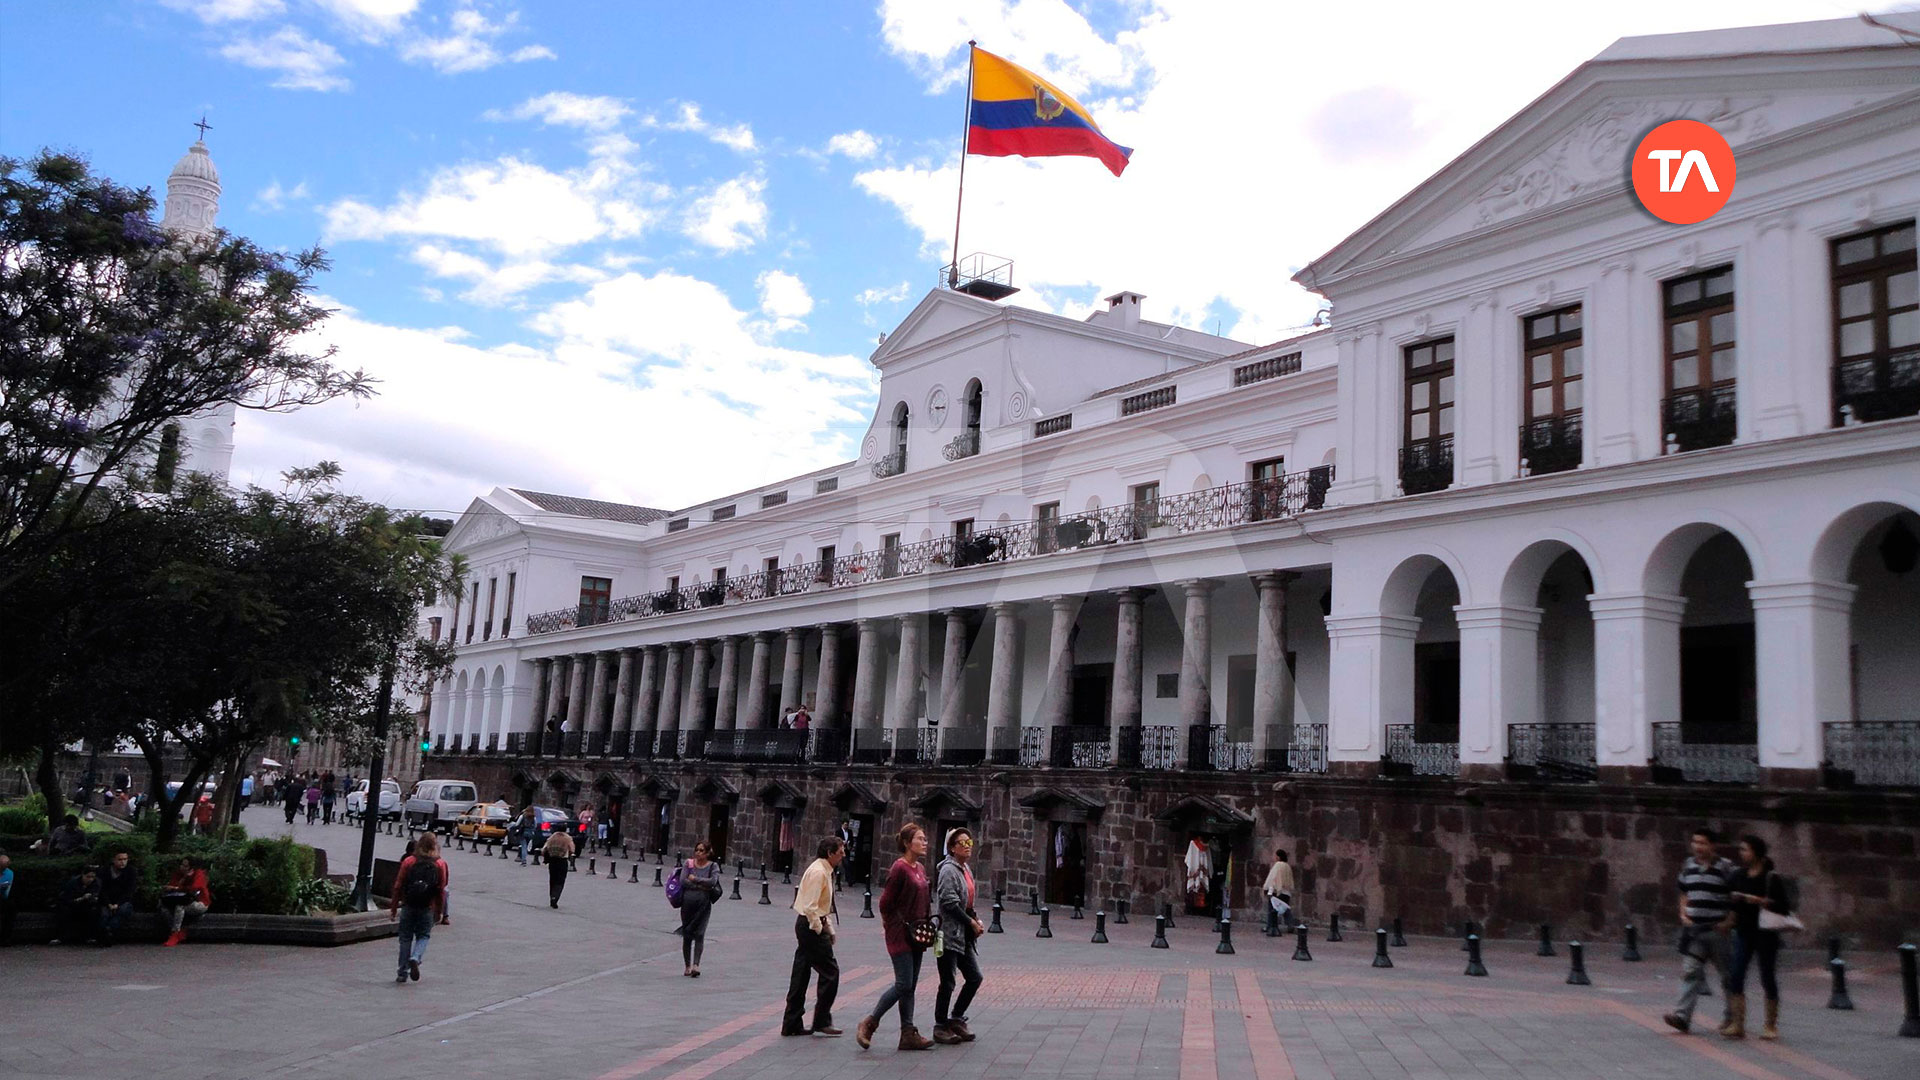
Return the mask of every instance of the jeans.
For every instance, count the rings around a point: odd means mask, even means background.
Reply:
[[[1717,968],[1725,979],[1728,969],[1728,935],[1719,929],[1689,928],[1683,932],[1683,981],[1682,990],[1675,1012],[1683,1019],[1690,1021],[1700,996],[1706,987],[1706,970],[1709,965]]]
[[[891,956],[895,979],[894,983],[883,991],[871,1015],[877,1022],[897,1003],[899,1007],[902,1030],[913,1027],[912,1015],[916,984],[920,974],[924,950],[910,948],[905,951]]]
[[[110,942],[118,933],[123,922],[134,913],[134,905],[130,900],[116,905],[109,904],[103,906],[100,926],[104,941]]]
[[[966,1012],[983,979],[976,950],[971,943],[964,947],[947,946],[937,961],[939,980],[935,1013],[936,1025],[945,1025],[951,1020],[964,1021]],[[952,1002],[951,1013],[948,1006],[955,986],[956,969],[964,981],[958,999]]]
[[[1733,994],[1743,994],[1747,969],[1751,961],[1758,959],[1759,977],[1765,999],[1778,1000],[1779,994],[1776,979],[1776,965],[1781,936],[1775,931],[1757,930],[1749,933],[1744,931],[1736,933],[1732,946],[1732,958],[1726,972],[1726,990]]]
[[[518,841],[518,860],[521,865],[525,865],[528,860],[531,843],[532,838],[530,834],[522,834]]]
[[[415,906],[403,904],[400,909],[398,924],[399,971],[403,974],[407,972],[409,961],[416,963],[423,961],[436,917],[433,905]]]
[[[208,911],[207,904],[197,901],[184,904],[172,905],[167,908],[169,920],[169,927],[171,931],[178,932],[182,930],[185,921],[189,918],[197,919]]]
[[[812,1025],[814,1029],[832,1026],[832,1006],[837,995],[839,979],[839,968],[828,935],[811,930],[806,916],[797,916],[795,932],[797,940],[782,1030],[791,1033],[798,1033],[807,1029],[803,1027],[806,991],[810,973],[818,975],[818,990]]]
[[[569,867],[567,860],[556,856],[547,859],[550,883],[550,903],[557,904],[565,886]]]
[[[317,802],[308,802],[306,806],[306,822],[309,824],[315,823],[318,815],[319,805]]]

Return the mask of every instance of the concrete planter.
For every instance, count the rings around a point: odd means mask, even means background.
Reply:
[[[322,946],[336,946],[394,936],[398,930],[383,908],[365,912],[334,916],[285,916],[250,914],[209,914],[188,926],[189,943],[223,943]],[[122,928],[118,940],[122,944],[155,944],[164,938],[167,924],[157,912],[134,915]],[[45,944],[56,937],[58,923],[54,915],[42,913],[21,913],[15,926],[14,941],[21,944]]]

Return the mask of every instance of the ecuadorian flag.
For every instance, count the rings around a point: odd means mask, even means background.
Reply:
[[[1107,139],[1085,108],[1045,79],[1003,58],[975,47],[973,51],[973,71],[967,152],[987,156],[1088,156],[1100,159],[1116,177],[1124,171],[1132,151]]]

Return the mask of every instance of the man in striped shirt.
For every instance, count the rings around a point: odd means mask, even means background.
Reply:
[[[1718,970],[1724,988],[1727,970],[1729,949],[1728,934],[1733,922],[1730,883],[1737,872],[1731,861],[1718,855],[1716,848],[1717,836],[1704,826],[1690,834],[1691,855],[1682,865],[1677,881],[1680,893],[1679,910],[1682,931],[1679,946],[1683,956],[1683,987],[1676,1009],[1663,1018],[1669,1026],[1684,1033],[1689,1030],[1695,1008],[1706,987],[1706,970],[1709,965]]]

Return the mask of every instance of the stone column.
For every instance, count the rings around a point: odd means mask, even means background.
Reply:
[[[1460,637],[1460,683],[1459,774],[1462,779],[1488,781],[1504,779],[1510,725],[1538,723],[1539,631],[1543,613],[1538,607],[1489,604],[1454,606]]]
[[[618,653],[618,663],[615,692],[611,721],[611,742],[617,742],[621,745],[611,747],[622,755],[626,753],[626,741],[631,721],[635,649],[620,649]]]
[[[746,701],[738,727],[749,730],[759,730],[771,727],[767,716],[772,636],[771,632],[758,632],[751,635],[752,648]]]
[[[918,726],[920,711],[917,703],[920,679],[924,671],[923,654],[927,622],[924,613],[899,616],[899,642],[894,692],[894,724],[896,728]]]
[[[552,678],[553,660],[546,658],[535,660],[535,679],[532,702],[532,726],[536,732],[542,729],[547,715],[546,706]],[[431,723],[436,724],[443,715],[443,708],[436,693],[436,701],[431,715],[435,718]]]
[[[1210,683],[1211,675],[1211,594],[1217,584],[1204,578],[1179,582],[1186,600],[1183,621],[1182,660],[1179,693],[1182,727],[1188,729],[1210,725],[1212,720]]]
[[[1252,575],[1258,598],[1252,738],[1256,763],[1269,762],[1276,753],[1283,758],[1291,740],[1295,691],[1293,676],[1286,663],[1288,631],[1288,586],[1300,576],[1291,572],[1271,572]]]
[[[965,666],[967,643],[966,612],[961,609],[948,609],[943,612],[945,619],[945,631],[941,672],[938,723],[943,742],[954,737],[951,733],[958,732],[965,720]]]
[[[1112,761],[1119,765],[1138,765],[1123,752],[1128,729],[1139,730],[1143,714],[1143,603],[1152,590],[1141,588],[1123,588],[1113,592],[1118,604],[1115,644],[1115,655],[1110,708],[1110,730]]]
[[[689,675],[681,704],[682,709],[680,730],[684,732],[696,732],[706,729],[706,703],[707,683],[711,668],[712,657],[710,640],[701,639],[693,642],[688,663]]]
[[[1413,722],[1414,640],[1421,620],[1410,616],[1386,615],[1378,612],[1330,617],[1327,621],[1330,650],[1330,666],[1328,763],[1330,774],[1354,777],[1378,776],[1385,751],[1385,725]]]
[[[680,727],[682,669],[685,646],[679,643],[666,645],[654,728],[659,735],[657,742],[661,754],[671,756],[674,752],[674,738]]]
[[[1073,674],[1075,663],[1074,641],[1077,616],[1082,600],[1079,596],[1058,595],[1045,598],[1050,610],[1049,652],[1046,687],[1040,713],[1041,726],[1049,728],[1065,727],[1071,723],[1073,712]]]
[[[1792,787],[1816,787],[1824,755],[1823,724],[1852,719],[1850,611],[1857,588],[1849,583],[1817,580],[1747,582],[1754,610],[1758,709],[1758,754],[1762,785]]]
[[[844,728],[843,706],[839,689],[841,680],[840,664],[841,650],[840,630],[836,624],[824,623],[819,625],[822,640],[819,666],[817,674],[816,703],[812,723],[825,729]]]
[[[783,676],[779,706],[781,716],[785,716],[791,711],[800,707],[804,700],[804,651],[806,632],[804,626],[786,629],[783,656]]]
[[[1021,606],[1017,603],[1003,602],[990,605],[994,632],[987,715],[990,759],[1014,760],[1007,755],[1017,754],[1021,717]]]
[[[660,657],[661,647],[657,645],[642,646],[640,668],[636,690],[633,696],[633,709],[631,730],[651,732],[655,729],[657,718]]]
[[[606,652],[594,652],[592,657],[591,682],[585,726],[579,730],[586,732],[600,733],[607,730],[608,718],[605,698],[609,675]]]
[[[739,638],[734,635],[723,637],[714,726],[716,730],[732,730],[736,723],[738,684],[738,670]]]
[[[880,636],[881,627],[878,619],[861,619],[856,622],[858,638],[851,725],[857,748],[870,751],[878,746],[883,722],[880,678],[883,673]]]
[[[1658,594],[1594,594],[1587,597],[1595,632],[1594,660],[1596,763],[1601,783],[1636,784],[1650,781],[1652,723],[1680,720],[1680,628],[1686,603],[1684,597]]]
[[[535,732],[543,736],[550,722],[563,718],[569,657],[554,657],[548,662],[551,670],[548,681],[545,713],[540,716]]]
[[[569,733],[582,733],[588,714],[588,702],[586,697],[588,670],[587,655],[579,654],[569,658],[570,671],[566,712],[566,728]]]

